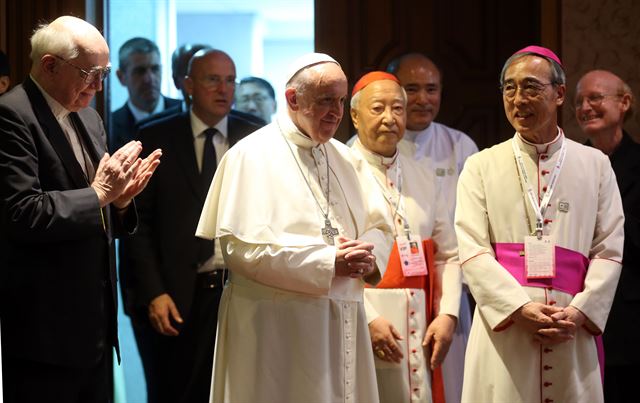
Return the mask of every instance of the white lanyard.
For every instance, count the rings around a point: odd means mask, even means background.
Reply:
[[[526,190],[530,204],[534,211],[536,216],[536,234],[539,240],[542,237],[544,216],[558,179],[566,154],[566,144],[564,139],[561,147],[560,154],[550,178],[549,184],[539,205],[537,195],[534,191],[528,179],[528,176],[526,171],[522,154],[514,137],[512,140],[512,146],[522,188]]]
[[[399,156],[396,158],[396,179],[395,183],[398,194],[397,201],[394,203],[393,197],[389,192],[388,188],[379,181],[377,177],[375,178],[382,191],[383,195],[390,205],[392,209],[392,217],[395,227],[395,216],[398,215],[404,222],[404,232],[408,239],[410,239],[410,229],[407,218],[406,219],[404,208],[404,200],[402,196],[402,188],[403,182],[401,166]]]

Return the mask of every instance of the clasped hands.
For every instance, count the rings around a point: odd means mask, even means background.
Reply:
[[[146,186],[153,173],[159,164],[162,153],[159,148],[143,159],[138,157],[142,150],[142,144],[138,141],[130,141],[110,156],[107,152],[100,161],[95,174],[91,187],[95,190],[99,200],[100,208],[112,203],[117,208],[121,210],[126,208],[134,197],[140,193]]]
[[[371,253],[374,247],[373,244],[359,240],[351,240],[342,236],[337,238],[337,246],[335,264],[335,276],[347,276],[353,278],[363,278],[374,272],[375,268],[375,256]]]
[[[543,345],[551,345],[565,342],[574,339],[577,330],[588,320],[584,314],[576,308],[570,305],[564,308],[535,302],[529,302],[521,307],[512,314],[511,318],[516,324],[528,330],[532,334],[535,341]]]
[[[442,364],[450,347],[457,322],[457,318],[453,316],[445,314],[440,314],[433,319],[427,328],[422,343],[422,347],[426,349],[427,356],[429,361],[429,366],[433,370]],[[397,341],[404,340],[400,333],[388,320],[380,316],[369,323],[369,328],[373,350],[377,357],[384,361],[398,363],[400,363],[404,356]]]

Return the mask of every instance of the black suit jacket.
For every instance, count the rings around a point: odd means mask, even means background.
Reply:
[[[604,338],[606,358],[606,365],[640,365],[640,332],[633,330],[635,325],[640,322],[640,145],[632,140],[625,132],[621,143],[610,157],[622,199],[625,218],[624,230],[625,234],[623,258],[623,267],[613,304],[604,333]]]
[[[100,209],[98,199],[76,159],[65,135],[41,93],[31,79],[27,80],[0,99],[0,207],[1,211],[0,254],[2,259],[0,289],[0,321],[2,325],[2,353],[24,359],[64,366],[87,367],[95,365],[104,354],[111,354],[111,346],[117,346],[116,299],[116,285],[113,237],[124,226],[131,231],[135,230],[136,221],[135,208],[130,208],[124,220],[112,219],[110,208]],[[102,120],[94,109],[87,108],[70,115],[95,168],[106,149],[106,137]]]
[[[122,107],[118,109],[111,114],[111,120],[109,128],[109,149],[111,154],[128,142],[134,139],[137,131],[137,124],[127,102]],[[177,99],[170,98],[162,96],[165,110],[173,108],[180,105],[182,101]]]
[[[147,306],[152,299],[167,292],[176,304],[183,318],[187,321],[194,293],[198,260],[198,252],[202,242],[208,242],[208,247],[213,252],[213,243],[196,237],[195,232],[208,190],[208,184],[203,185],[197,165],[189,113],[184,112],[151,123],[140,128],[139,137],[146,153],[160,147],[163,151],[162,161],[147,187],[141,194],[137,202],[140,220],[138,233],[128,241],[127,249],[132,263],[130,283],[122,287],[131,289],[127,293],[137,306]],[[253,123],[228,114],[228,145],[233,146],[237,141],[261,127]],[[146,309],[138,310],[144,316],[133,320],[146,320]]]

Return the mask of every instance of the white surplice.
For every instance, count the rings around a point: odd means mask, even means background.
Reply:
[[[408,221],[412,233],[418,235],[423,239],[432,238],[436,244],[435,267],[430,267],[430,275],[436,278],[434,290],[434,314],[458,316],[461,292],[461,273],[458,261],[457,246],[452,222],[447,212],[447,207],[439,192],[435,177],[410,157],[399,152],[393,157],[383,157],[366,149],[358,139],[351,148],[368,162],[377,180],[379,194],[386,194],[387,205],[392,215],[397,209],[398,213],[394,218],[396,234],[403,235],[404,218]],[[425,294],[423,289],[365,289],[367,319],[368,323],[381,316],[390,321],[404,338],[398,341],[404,356],[400,363],[391,363],[375,358],[380,397],[380,401],[389,403],[418,402],[431,402],[431,391],[429,363],[422,346],[427,327]],[[401,204],[397,203],[398,188],[402,195]],[[379,262],[379,267],[386,267],[387,261]]]
[[[478,151],[476,144],[467,134],[437,122],[432,122],[428,127],[420,131],[406,130],[403,141],[398,144],[401,151],[411,156],[433,174],[436,178],[453,222],[456,202],[456,191],[458,179],[467,158]],[[460,305],[460,309],[456,331],[450,349],[442,367],[447,403],[459,403],[461,398],[464,367],[464,360],[468,337],[471,326],[471,312],[467,295],[468,291],[465,286]]]
[[[526,303],[532,301],[564,307],[571,305],[583,312],[603,332],[621,269],[624,219],[619,191],[608,158],[598,150],[586,147],[568,139],[560,131],[555,140],[545,145],[534,145],[526,142],[516,133],[515,138],[522,155],[529,179],[540,200],[545,191],[564,142],[567,152],[557,184],[545,215],[544,234],[552,237],[556,245],[580,253],[590,260],[583,290],[574,296],[555,289],[521,286],[510,273],[496,261],[491,243],[522,243],[535,225],[535,214],[521,188],[511,139],[470,157],[460,177],[455,223],[463,271],[477,304],[467,350],[463,402],[603,402],[601,378],[594,336],[584,328],[578,329],[574,340],[551,346],[541,346],[533,341],[532,335],[510,321],[510,314]]]
[[[196,235],[207,238],[220,237],[231,278],[224,290],[220,307],[211,401],[216,402],[355,402],[378,402],[378,397],[372,352],[362,299],[364,281],[334,275],[336,248],[325,243],[321,234],[325,221],[320,209],[327,209],[326,188],[329,183],[329,218],[342,236],[369,241],[377,245],[391,245],[391,224],[384,200],[373,187],[377,186],[365,161],[354,156],[346,146],[334,140],[319,146],[299,131],[287,116],[279,115],[276,121],[239,142],[227,152],[218,167],[206,201]],[[384,259],[390,248],[374,250],[377,259]],[[325,154],[331,170],[327,178]],[[310,182],[311,192],[304,177]]]

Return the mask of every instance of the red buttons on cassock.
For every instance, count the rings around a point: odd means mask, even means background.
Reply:
[[[547,155],[545,154],[541,154],[540,157],[540,159],[545,160],[547,157]]]
[[[416,331],[415,330],[411,330],[410,333],[411,335],[412,333],[412,335],[416,333]]]
[[[418,351],[416,349],[412,349],[412,353],[416,353]]]
[[[547,191],[547,186],[545,186],[541,189],[545,192]]]
[[[410,311],[410,316],[414,316],[415,312],[416,311]]]
[[[554,401],[553,399],[547,398],[545,399],[545,403],[553,403]]]
[[[553,222],[553,220],[551,219],[544,219],[544,224],[547,224]]]
[[[544,352],[547,353],[554,351],[550,348],[544,348]]]
[[[414,392],[418,392],[420,390],[418,388],[414,388],[413,390]]]
[[[412,369],[413,372],[416,373],[417,372],[417,368]]]
[[[554,300],[550,300],[549,303],[549,305],[554,305],[558,302]]]
[[[544,170],[544,168],[541,172],[542,175],[546,175],[550,173],[549,172],[548,170]]]
[[[545,370],[549,370],[553,368],[552,366],[546,365],[542,368]]]
[[[551,386],[552,384],[552,382],[544,382],[543,386],[544,385],[546,387]]]
[[[415,294],[415,292],[411,291],[410,294],[412,296],[416,295]]]

